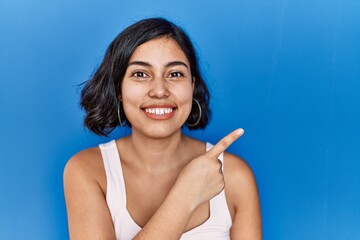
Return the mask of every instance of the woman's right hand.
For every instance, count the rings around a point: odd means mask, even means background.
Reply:
[[[194,209],[204,202],[210,200],[224,189],[225,185],[221,162],[218,158],[220,154],[224,152],[228,147],[244,133],[243,129],[237,129],[226,136],[215,145],[210,150],[189,162],[180,173],[174,186],[173,190],[177,191],[188,204],[192,204],[190,208]]]

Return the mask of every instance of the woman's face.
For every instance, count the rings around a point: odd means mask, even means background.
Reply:
[[[163,138],[171,135],[180,130],[190,113],[192,105],[193,90],[194,86],[191,74],[189,61],[174,39],[167,37],[151,40],[137,47],[130,59],[122,84],[122,93],[121,98],[126,116],[132,125],[133,132],[137,131],[150,137],[157,138]]]

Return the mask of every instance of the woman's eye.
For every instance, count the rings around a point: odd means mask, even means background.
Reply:
[[[169,74],[169,77],[173,78],[177,78],[182,77],[185,75],[180,72],[173,72]]]
[[[135,72],[131,75],[137,78],[143,78],[148,77],[146,76],[148,75],[143,72],[137,71]]]

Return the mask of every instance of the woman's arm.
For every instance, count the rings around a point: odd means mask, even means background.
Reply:
[[[72,157],[68,162],[64,171],[64,189],[66,204],[68,218],[69,234],[71,240],[93,240],[91,239],[112,240],[116,239],[111,218],[106,202],[104,194],[97,178],[101,172],[99,169],[103,168],[101,157],[97,152],[92,149],[88,149],[81,152]]]
[[[231,154],[226,153],[225,156],[224,168],[225,182],[226,184],[225,191],[232,217],[233,222],[230,234],[231,238],[232,239],[262,240],[261,216],[259,198],[255,178],[249,166],[245,162],[245,161]]]

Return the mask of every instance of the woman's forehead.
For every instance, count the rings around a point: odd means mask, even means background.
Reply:
[[[137,47],[131,57],[129,63],[133,61],[142,61],[147,62],[151,64],[157,64],[166,63],[172,61],[184,61],[189,67],[189,62],[185,54],[178,44],[173,38],[169,37],[163,37],[154,39],[144,43]]]

